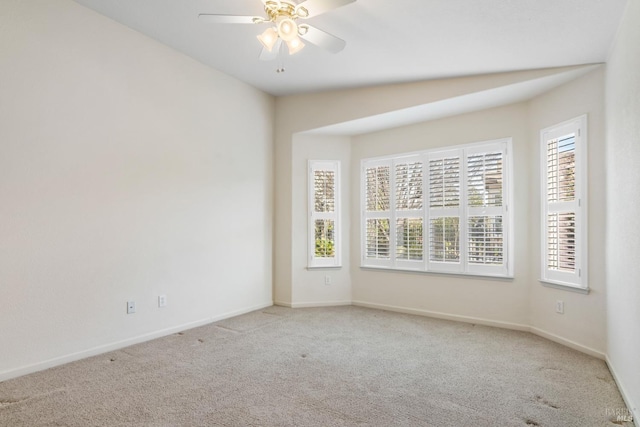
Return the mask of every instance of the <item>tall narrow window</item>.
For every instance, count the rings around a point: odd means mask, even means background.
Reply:
[[[511,140],[507,139],[471,144],[444,150],[433,150],[384,158],[362,160],[363,266],[410,270],[506,277],[513,275],[513,262],[509,263],[512,245],[511,218],[508,210],[511,193],[508,150]]]
[[[340,166],[338,161],[309,161],[309,209],[310,213],[309,236],[309,267],[337,267],[341,266],[339,238],[340,234],[339,219],[339,174]]]
[[[541,131],[541,169],[542,183],[541,187],[542,209],[542,268],[541,281],[576,288],[587,289],[586,252],[587,235],[586,230],[586,136],[587,122],[586,115]]]

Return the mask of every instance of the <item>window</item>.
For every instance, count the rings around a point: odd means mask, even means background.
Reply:
[[[541,154],[542,244],[542,268],[541,281],[576,288],[587,289],[586,252],[587,237],[586,232],[586,144],[587,117],[583,116],[541,131]]]
[[[338,161],[309,161],[309,232],[309,267],[337,267],[341,266],[339,238],[340,234],[339,221],[339,175],[340,165]]]
[[[508,156],[511,139],[465,145],[445,150],[433,150],[384,158],[362,160],[362,204],[363,232],[362,266],[394,269],[495,276],[512,276],[513,267],[510,254],[510,214],[508,210],[511,189],[509,175],[510,160]]]

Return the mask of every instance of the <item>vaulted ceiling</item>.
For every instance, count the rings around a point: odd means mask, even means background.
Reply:
[[[258,24],[239,25],[207,24],[198,19],[199,13],[211,13],[264,16],[263,2],[257,0],[74,0],[204,63],[273,95],[280,95],[509,71],[605,62],[628,0],[360,0],[329,12],[309,19],[307,23],[342,38],[348,43],[342,52],[334,54],[309,44],[300,53],[283,58],[286,73],[276,73],[277,61],[259,61],[261,46],[255,37],[266,28]]]

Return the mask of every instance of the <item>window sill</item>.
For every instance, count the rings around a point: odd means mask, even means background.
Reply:
[[[342,267],[342,265],[337,265],[339,266],[307,266],[306,269],[311,271],[312,270],[334,270],[341,269]]]
[[[361,265],[360,270],[381,271],[395,273],[429,275],[445,276],[450,277],[481,279],[489,280],[512,281],[515,277],[512,275],[493,275],[472,273],[448,272],[430,270],[430,271],[414,269],[395,268],[375,266],[365,266]]]
[[[552,282],[550,281],[540,280],[541,284],[546,287],[566,291],[573,292],[582,294],[587,295],[590,293],[590,289],[588,287],[586,288],[560,283]]]

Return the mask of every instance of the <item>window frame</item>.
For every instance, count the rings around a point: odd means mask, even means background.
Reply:
[[[513,203],[512,137],[499,139],[380,157],[362,159],[360,175],[361,181],[360,209],[361,213],[361,268],[374,268],[425,273],[439,273],[472,276],[483,276],[503,278],[513,278],[514,265],[513,240],[513,213],[511,207]],[[502,244],[503,264],[499,266],[472,265],[468,261],[469,240],[467,238],[469,211],[467,200],[468,185],[467,180],[467,158],[469,153],[494,152],[499,149],[503,154],[502,159]],[[414,159],[420,159],[422,166],[422,260],[417,261],[396,260],[397,247],[396,222],[398,218],[405,218],[396,211],[396,165],[410,162]],[[458,155],[460,167],[458,182],[460,195],[459,206],[455,208],[432,208],[430,201],[430,161],[448,155]],[[459,263],[452,263],[432,261],[430,255],[431,247],[430,234],[431,220],[439,214],[457,213],[459,217],[459,231],[460,259]],[[390,212],[367,212],[367,169],[377,166],[390,166]],[[367,219],[388,218],[390,226],[389,259],[381,260],[367,257]]]
[[[587,115],[583,115],[540,130],[540,195],[541,201],[540,222],[541,226],[540,271],[540,280],[542,284],[585,293],[589,291],[588,280],[588,220],[587,216],[588,210],[587,198],[588,194],[588,120]],[[574,201],[570,202],[564,201],[548,202],[548,142],[573,133],[575,137],[575,178]],[[561,213],[575,210],[575,272],[571,273],[548,269],[548,217],[550,213]],[[554,206],[549,206],[552,202]]]
[[[341,226],[340,171],[341,165],[339,160],[308,160],[308,247],[307,268],[311,269],[324,268],[342,268],[341,233]],[[333,212],[317,212],[315,209],[315,171],[334,171],[334,208]],[[315,245],[316,241],[315,234],[315,220],[332,220],[334,225],[334,257],[317,257]]]

